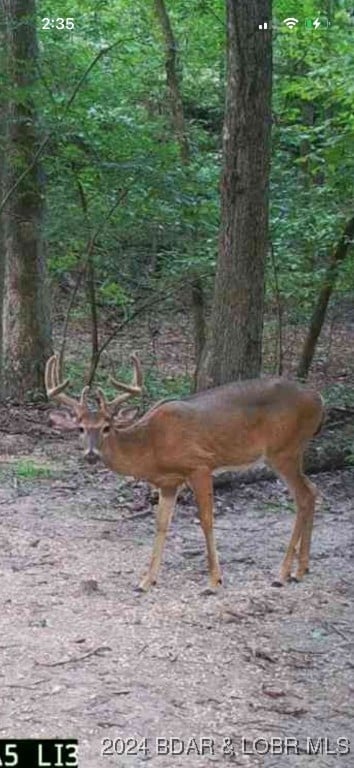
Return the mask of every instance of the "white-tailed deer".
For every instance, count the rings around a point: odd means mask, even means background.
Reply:
[[[70,409],[74,416],[53,414],[52,422],[61,428],[78,428],[84,437],[85,455],[90,462],[100,458],[113,471],[147,480],[159,489],[159,502],[155,538],[150,566],[140,585],[144,591],[156,582],[161,562],[164,544],[179,487],[186,483],[194,492],[206,541],[211,586],[216,587],[222,580],[213,531],[213,494],[212,475],[215,470],[226,468],[240,469],[263,460],[284,480],[295,500],[296,516],[290,542],[281,566],[279,585],[290,578],[294,556],[298,558],[296,578],[300,580],[308,568],[311,537],[317,489],[302,472],[302,460],[305,447],[321,426],[324,414],[324,406],[320,394],[299,384],[281,378],[247,381],[214,388],[182,399],[159,402],[137,420],[119,408],[124,401],[142,391],[143,378],[140,364],[136,355],[132,355],[134,374],[132,383],[128,385],[112,379],[114,386],[123,392],[109,403],[101,389],[97,390],[98,409],[94,412],[89,410],[86,401],[88,388],[84,387],[79,400],[64,393],[70,380],[61,381],[58,356],[53,355],[47,362],[45,379],[47,395]]]

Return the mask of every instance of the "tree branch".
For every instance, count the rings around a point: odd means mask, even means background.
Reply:
[[[80,267],[66,314],[63,332],[63,338],[60,353],[60,366],[62,366],[71,311],[82,280],[90,263],[94,250],[98,236],[102,231],[106,223],[111,217],[118,206],[126,196],[133,185],[135,181],[135,176],[130,185],[123,190],[112,205],[88,241],[85,257]],[[89,385],[91,385],[96,370],[99,357],[97,321],[97,308],[95,303],[95,311],[92,315],[95,325],[95,331],[93,331],[93,339],[94,339],[89,378]],[[73,173],[78,189],[81,205],[86,219],[88,209],[87,200],[83,186],[73,167]],[[91,287],[93,278],[91,274]]]
[[[332,253],[329,262],[311,319],[309,329],[304,344],[298,367],[297,373],[298,379],[306,379],[314,356],[317,341],[321,332],[330,298],[334,289],[338,275],[339,269],[354,241],[354,215],[346,224],[344,231]]]
[[[274,284],[277,310],[278,322],[277,345],[278,358],[277,371],[278,375],[281,376],[283,372],[283,317],[280,291],[277,266],[274,249],[273,242],[271,242],[270,245],[271,260],[274,279]]]

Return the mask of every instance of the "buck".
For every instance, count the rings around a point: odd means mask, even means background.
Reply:
[[[254,380],[228,384],[180,399],[159,402],[137,420],[130,409],[120,408],[125,400],[141,393],[143,384],[142,369],[138,358],[134,353],[131,357],[134,368],[132,381],[129,385],[112,378],[113,386],[121,392],[109,402],[101,389],[97,389],[98,409],[93,412],[87,405],[88,387],[84,387],[79,400],[64,393],[70,382],[61,380],[59,357],[54,355],[47,361],[45,377],[47,395],[69,409],[72,415],[53,414],[52,421],[59,428],[79,429],[84,439],[85,457],[90,462],[100,459],[113,471],[147,480],[159,489],[159,500],[156,518],[156,529],[150,566],[139,586],[144,591],[156,582],[161,563],[165,540],[173,512],[179,487],[185,483],[193,490],[206,543],[211,587],[216,588],[222,580],[213,529],[213,472],[226,468],[240,469],[263,460],[284,480],[296,503],[296,516],[290,541],[280,569],[279,586],[290,579],[295,556],[298,560],[295,579],[300,580],[308,569],[311,538],[317,489],[303,473],[302,465],[304,450],[311,439],[320,429],[324,414],[323,400],[320,394],[299,384],[282,378]]]

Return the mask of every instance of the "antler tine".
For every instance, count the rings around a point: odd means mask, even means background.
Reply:
[[[131,360],[133,364],[134,368],[132,383],[129,385],[123,382],[118,381],[114,377],[110,376],[110,379],[114,387],[123,391],[123,394],[119,395],[109,403],[109,408],[115,408],[132,396],[141,394],[143,385],[143,375],[140,361],[135,352],[131,356]]]
[[[80,398],[80,406],[87,408],[87,396],[90,389],[91,388],[87,385],[83,387]]]
[[[96,387],[96,397],[100,410],[106,412],[106,414],[109,410],[109,405],[103,391],[100,387]]]
[[[60,379],[60,361],[58,355],[53,355],[47,361],[45,369],[45,386],[47,395],[49,399],[53,399],[77,412],[85,403],[74,398],[66,394],[63,390],[69,385],[70,381],[69,378],[61,382]]]
[[[49,358],[46,364],[45,371],[45,384],[46,390],[48,397],[53,398],[57,396],[68,384],[70,380],[66,380],[61,384],[59,384],[57,367],[58,365],[58,360],[57,355],[53,355],[53,356]]]
[[[141,364],[137,354],[135,352],[131,354],[131,361],[133,362],[134,368],[134,385],[142,390],[143,384],[143,374]]]

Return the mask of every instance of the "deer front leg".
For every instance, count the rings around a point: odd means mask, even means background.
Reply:
[[[213,589],[219,586],[222,582],[222,576],[214,537],[213,524],[213,492],[212,477],[208,469],[193,474],[189,479],[190,484],[194,492],[198,507],[201,526],[205,536],[207,550],[210,580],[210,584]]]
[[[164,546],[167,532],[169,527],[173,512],[177,493],[177,488],[170,488],[168,489],[160,489],[159,494],[159,501],[156,516],[156,529],[152,555],[149,568],[147,573],[140,583],[139,588],[140,591],[147,591],[152,585],[156,583],[158,573],[160,569]]]

